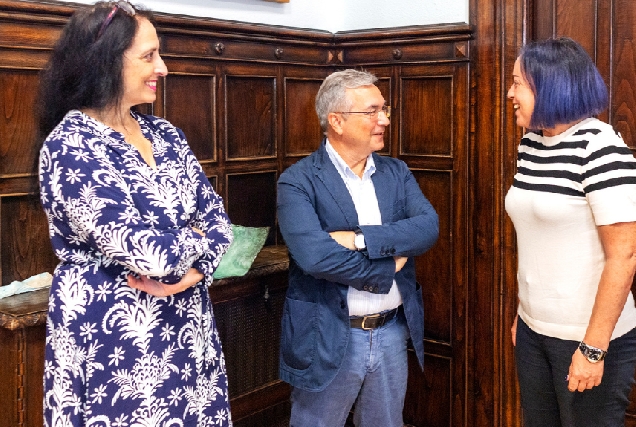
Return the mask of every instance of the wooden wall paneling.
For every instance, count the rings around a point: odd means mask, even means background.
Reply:
[[[276,183],[279,175],[275,169],[269,171],[261,171],[237,173],[228,173],[226,177],[229,197],[226,201],[227,212],[232,222],[243,226],[258,227],[270,226],[270,230],[266,245],[276,244]]]
[[[429,425],[465,425],[467,407],[466,396],[466,387],[470,373],[466,368],[469,339],[467,332],[468,283],[466,269],[467,245],[465,209],[461,206],[465,201],[465,195],[457,194],[462,175],[451,170],[417,170],[413,172],[423,192],[435,207],[440,219],[440,236],[435,246],[416,260],[417,278],[422,287],[425,313],[425,350],[428,356],[427,361],[431,358],[436,360],[431,369],[425,363],[424,374],[411,371],[408,388],[417,389],[419,394],[424,390],[430,390],[425,398],[436,403],[425,406],[432,410],[436,407],[449,409],[449,418],[447,424],[429,423],[441,415],[431,411],[426,417],[413,420],[412,424],[420,426]],[[430,389],[429,383],[444,384],[446,388]],[[423,402],[408,400],[409,406],[419,407]],[[449,380],[438,383],[430,377],[440,376]],[[442,374],[439,370],[444,366],[449,371]]]
[[[597,28],[596,12],[598,0],[556,0],[555,21],[555,36],[562,36],[566,35],[574,39],[578,42],[585,48],[593,59],[596,55],[596,46],[597,36],[596,32]]]
[[[0,69],[0,177],[4,178],[13,175],[29,175],[37,172],[37,158],[38,154],[37,133],[37,126],[34,111],[36,99],[36,91],[38,80],[37,70]]]
[[[610,107],[611,122],[621,134],[625,141],[632,149],[636,149],[636,7],[633,1],[625,0],[614,0],[613,5],[612,24],[614,31],[612,50],[613,63],[611,81],[611,93],[612,101]]]
[[[399,155],[422,155],[453,156],[453,82],[452,69],[448,69],[451,74],[436,74],[424,76],[402,77],[401,82],[402,87],[401,94],[400,115],[405,123],[401,127]]]
[[[171,73],[165,79],[165,85],[164,117],[176,126],[182,129],[192,150],[200,163],[207,164],[216,162],[217,158],[216,125],[216,77],[212,68],[212,74],[191,74]]]
[[[275,67],[253,66],[243,65],[239,66],[222,66],[222,75],[224,91],[224,110],[225,161],[264,158],[275,158],[277,154],[277,93],[278,85]]]
[[[509,329],[516,310],[516,272],[514,230],[504,211],[504,197],[514,175],[517,145],[520,138],[516,127],[511,104],[507,102],[506,92],[511,82],[510,76],[519,48],[524,44],[528,13],[527,8],[531,0],[469,0],[469,19],[475,30],[470,49],[471,69],[469,169],[469,231],[471,251],[469,257],[471,290],[469,294],[469,333],[472,338],[469,354],[469,371],[474,374],[467,388],[468,395],[472,397],[471,411],[468,416],[466,425],[502,427],[515,427],[521,424],[513,355]],[[551,23],[544,20],[543,24],[551,28]]]
[[[50,244],[48,232],[48,223],[40,204],[38,196],[34,195],[25,195],[21,196],[2,197],[0,207],[0,231],[2,239],[2,245],[0,245],[0,256],[2,275],[2,284],[6,285],[15,280],[23,280],[33,275],[47,271],[52,273],[58,261],[54,254]]]
[[[454,205],[455,201],[453,191],[453,176],[452,171],[424,171],[414,170],[414,174],[424,193],[438,213],[440,236],[436,244],[428,252],[416,258],[416,271],[418,280],[421,285],[424,303],[425,327],[425,340],[441,343],[450,347],[454,346],[454,328],[461,328],[463,324],[456,325],[453,318],[455,312],[454,305],[454,299],[455,281],[453,276],[454,266],[453,254],[457,251],[461,251],[466,249],[455,247],[453,239]]]
[[[533,0],[532,4],[528,40],[542,40],[552,37],[568,36],[572,38],[582,45],[596,64],[607,85],[612,87],[612,55],[611,48],[614,31],[612,21],[612,16],[615,5],[613,0]],[[604,121],[611,122],[612,109],[599,114],[599,118]],[[612,105],[613,94],[610,94],[610,105]]]
[[[453,385],[452,376],[454,363],[452,358],[426,352],[425,357],[425,375],[421,372],[415,356],[411,354],[409,358],[409,376],[404,413],[404,421],[407,425],[420,426],[448,427],[465,425],[463,423],[457,424],[453,422],[455,415],[452,411],[461,409],[453,405],[452,395]]]
[[[424,192],[440,216],[440,237],[435,246],[427,253],[417,258],[417,277],[422,285],[425,310],[425,350],[429,359],[433,358],[432,370],[425,369],[424,374],[410,371],[409,390],[408,408],[421,406],[422,402],[410,400],[424,398],[433,402],[424,406],[432,411],[435,407],[443,409],[423,415],[423,408],[415,412],[421,417],[409,420],[414,425],[466,425],[468,407],[467,398],[468,379],[473,374],[466,369],[470,339],[467,330],[468,298],[468,256],[467,211],[468,189],[467,175],[468,125],[468,68],[465,62],[458,63],[401,66],[398,75],[396,99],[398,119],[393,123],[399,125],[397,147],[398,157],[406,161]],[[431,389],[430,383],[446,385],[446,389]],[[437,383],[430,376],[448,378]],[[449,370],[445,374],[438,371],[444,367]]]
[[[249,293],[244,293],[242,297],[213,303],[229,376],[229,390],[232,401],[233,420],[236,422],[257,412],[264,407],[276,406],[287,401],[289,396],[289,387],[278,380],[278,346],[271,343],[278,343],[280,339],[280,322],[285,296],[286,286],[280,286],[281,283],[286,285],[286,272],[270,278],[255,281]]]
[[[321,68],[292,68],[283,70],[282,84],[283,96],[283,131],[281,137],[283,141],[283,149],[281,154],[285,161],[288,157],[296,159],[308,155],[317,149],[323,137],[323,133],[315,111],[315,97],[324,79],[330,72]]]
[[[285,101],[284,109],[285,121],[284,130],[285,149],[284,156],[289,157],[303,157],[315,151],[324,135],[315,111],[315,97],[323,79],[313,79],[285,77],[284,82]]]
[[[3,409],[3,420],[1,424],[7,426],[16,426],[21,424],[20,418],[23,411],[23,400],[22,377],[15,367],[21,365],[20,356],[16,350],[19,346],[18,342],[19,338],[11,331],[0,328],[0,355],[2,362],[0,365],[0,381],[2,385],[2,389],[0,393],[0,405]]]
[[[46,332],[45,325],[39,325],[35,327],[25,328],[20,331],[20,338],[23,342],[20,347],[21,351],[23,375],[23,423],[23,427],[39,427],[43,425],[43,417],[42,410],[36,410],[36,408],[42,408],[43,397],[43,389],[42,385],[44,374],[44,364],[45,342]]]
[[[494,208],[496,226],[495,243],[498,253],[494,255],[498,263],[494,266],[497,282],[493,297],[498,298],[494,309],[495,352],[494,399],[495,416],[500,426],[511,427],[521,426],[521,413],[515,361],[510,328],[517,312],[518,303],[516,234],[511,221],[505,212],[504,205],[504,197],[512,183],[516,170],[517,148],[524,131],[516,125],[516,119],[512,104],[506,97],[507,92],[512,83],[512,71],[520,49],[525,39],[522,29],[525,25],[528,9],[523,0],[513,0],[506,4],[506,12],[502,17],[502,24],[505,29],[502,39],[502,57],[499,63],[501,73],[501,92],[494,102],[498,111],[491,111],[496,121],[493,133],[499,145],[491,150],[496,162],[490,172],[497,186],[494,193],[497,198]],[[479,111],[489,114],[490,106],[484,105],[479,106]],[[488,142],[482,139],[479,150],[486,149]],[[481,180],[487,180],[488,176],[482,176]]]

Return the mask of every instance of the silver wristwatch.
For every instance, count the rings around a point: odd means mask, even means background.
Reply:
[[[578,348],[581,352],[587,359],[591,363],[596,363],[603,360],[607,356],[607,351],[588,345],[581,341]]]

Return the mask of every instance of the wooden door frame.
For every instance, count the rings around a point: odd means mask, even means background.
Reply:
[[[469,234],[473,239],[470,259],[472,288],[471,309],[473,347],[468,359],[472,364],[473,378],[466,391],[473,396],[473,410],[468,416],[467,425],[503,427],[521,426],[519,400],[510,330],[511,323],[516,311],[517,300],[516,275],[516,248],[514,231],[504,209],[504,198],[515,171],[516,149],[521,133],[514,122],[514,114],[511,103],[507,102],[506,93],[511,81],[512,67],[527,34],[528,13],[532,0],[469,0],[469,20],[474,29],[471,57],[470,146],[470,162],[469,181],[471,189]]]

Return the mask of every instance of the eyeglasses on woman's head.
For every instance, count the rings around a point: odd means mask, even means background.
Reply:
[[[135,16],[136,12],[133,6],[127,1],[123,0],[118,0],[120,1],[115,2],[111,10],[103,22],[99,30],[97,35],[97,39],[99,39],[113,19],[119,9],[126,13],[130,16]]]

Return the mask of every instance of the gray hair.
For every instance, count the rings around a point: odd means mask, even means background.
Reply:
[[[323,131],[327,131],[328,121],[328,114],[332,112],[345,111],[351,107],[350,102],[346,96],[346,89],[354,89],[360,87],[374,85],[378,78],[369,72],[350,69],[331,73],[323,82],[316,96],[315,107]]]

